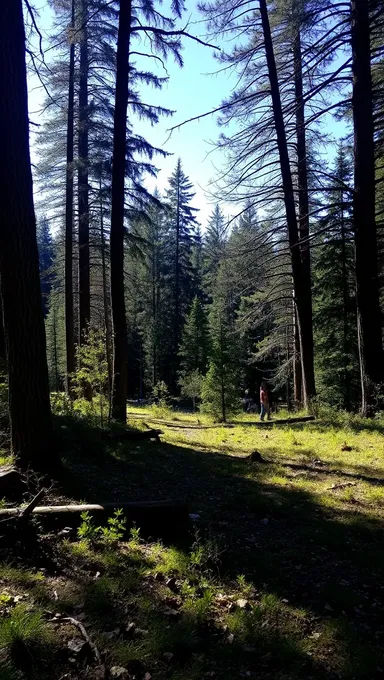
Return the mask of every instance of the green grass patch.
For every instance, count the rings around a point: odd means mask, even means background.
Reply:
[[[48,656],[54,640],[52,632],[47,625],[43,618],[42,613],[35,607],[32,611],[25,605],[20,604],[13,608],[9,614],[4,616],[0,621],[0,649],[5,658],[5,662],[25,672],[30,675],[31,669],[34,665],[44,662]]]

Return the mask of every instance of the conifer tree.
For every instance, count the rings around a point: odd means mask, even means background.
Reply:
[[[209,332],[207,316],[201,300],[196,296],[193,301],[182,332],[182,339],[179,352],[181,359],[181,374],[188,374],[194,371],[199,371],[201,375],[205,375],[207,369],[207,365],[209,353]]]
[[[47,217],[45,215],[37,225],[37,239],[39,254],[39,261],[40,277],[42,296],[44,318],[46,318],[48,313],[48,303],[53,280],[54,276],[53,272],[54,254],[54,246]]]
[[[226,223],[225,218],[219,205],[217,203],[209,218],[204,236],[204,277],[206,290],[209,292],[214,286],[220,262],[223,256],[226,240],[228,236],[228,227]]]
[[[356,326],[356,297],[354,279],[354,267],[355,259],[353,237],[351,170],[351,156],[344,144],[340,144],[336,160],[331,184],[327,193],[327,198],[330,205],[327,214],[321,221],[321,230],[326,233],[320,238],[316,254],[314,278],[316,365],[321,397],[326,402],[349,411],[357,406],[359,398],[359,381],[358,350]]]
[[[209,316],[211,343],[208,371],[203,382],[202,395],[203,409],[211,414],[220,421],[225,422],[230,414],[237,411],[239,407],[239,378],[236,341],[237,337],[235,330],[232,309],[228,298],[227,277],[226,269],[222,266],[218,272],[214,294]]]
[[[54,256],[51,271],[52,272],[51,287],[48,302],[48,313],[45,322],[48,367],[50,388],[54,391],[59,391],[68,388],[68,376],[66,335],[67,329],[66,306],[67,295],[66,284],[66,274],[63,265],[65,258],[65,251],[66,247],[64,235],[65,229],[65,225],[55,236],[53,240],[53,246]]]
[[[195,230],[197,223],[195,215],[198,210],[190,205],[194,195],[192,184],[182,169],[181,159],[179,158],[174,171],[169,180],[169,186],[165,195],[168,208],[169,257],[170,268],[169,277],[173,301],[173,318],[172,322],[173,342],[173,354],[174,358],[170,367],[169,383],[172,389],[176,388],[177,365],[177,355],[181,339],[181,332],[186,313],[192,301],[193,289],[192,249],[195,238]]]
[[[143,340],[143,348],[145,364],[145,382],[151,392],[156,384],[161,381],[168,382],[167,366],[172,350],[169,329],[172,321],[171,292],[168,285],[168,263],[166,258],[167,248],[167,230],[164,207],[161,205],[159,192],[155,191],[154,196],[157,202],[152,205],[148,212],[148,219],[143,219],[137,224],[135,233],[141,240],[142,251],[139,263],[138,279],[134,280],[131,275],[131,265],[127,266],[130,274],[127,278],[127,296],[132,299],[135,295],[140,297],[141,305],[139,316],[140,333]],[[134,252],[130,252],[129,261],[136,256]],[[133,322],[130,316],[129,323]]]
[[[78,279],[79,301],[79,344],[86,342],[90,321],[90,241],[89,186],[89,127],[90,123],[89,106],[89,53],[88,40],[89,0],[78,0],[78,23],[77,32],[79,43],[79,70],[78,115],[78,175],[77,179],[78,185],[79,257],[79,275]]]

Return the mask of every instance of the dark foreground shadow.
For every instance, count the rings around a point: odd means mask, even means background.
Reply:
[[[252,465],[243,459],[218,453],[207,453],[187,447],[152,443],[120,443],[112,449],[99,441],[95,431],[81,447],[72,433],[72,450],[68,443],[64,463],[68,477],[61,482],[65,494],[74,499],[90,502],[186,499],[192,513],[199,515],[197,525],[200,531],[216,538],[225,548],[220,578],[231,580],[241,573],[258,589],[266,590],[302,609],[340,626],[341,639],[354,663],[352,676],[346,669],[335,674],[329,669],[327,677],[376,678],[383,663],[383,650],[378,644],[378,636],[383,633],[382,610],[384,603],[384,524],[374,517],[365,515],[352,503],[340,511],[316,503],[315,497],[305,491],[271,484],[268,480],[269,465]],[[383,482],[357,470],[345,476],[356,476],[372,483]],[[315,677],[313,668],[305,677]],[[313,469],[305,465],[299,469]]]

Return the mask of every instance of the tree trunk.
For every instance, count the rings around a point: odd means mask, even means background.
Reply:
[[[88,88],[88,72],[89,68],[88,45],[88,30],[87,26],[88,16],[88,0],[81,0],[79,17],[80,33],[79,98],[78,143],[78,201],[79,223],[79,343],[82,344],[86,341],[90,319],[90,264],[89,241],[89,214],[88,157],[89,151]]]
[[[4,333],[3,314],[1,300],[1,295],[0,298],[0,383],[3,382],[3,375],[6,371],[6,357],[5,338]]]
[[[124,286],[124,216],[126,145],[126,126],[129,86],[129,54],[131,15],[132,11],[131,0],[120,0],[119,23],[117,49],[113,152],[112,179],[112,205],[110,247],[111,267],[111,292],[114,338],[114,382],[112,400],[112,414],[114,418],[122,422],[126,422],[127,374],[128,351]]]
[[[53,311],[53,332],[54,354],[54,360],[55,382],[55,391],[59,391],[59,381],[58,358],[58,350],[57,327],[57,311],[56,304],[54,304]]]
[[[346,239],[344,220],[343,190],[341,190],[341,256],[342,278],[343,312],[343,369],[344,373],[343,406],[347,411],[351,411],[351,381],[348,367],[350,362],[351,350],[349,339],[349,313],[349,296],[348,281],[347,262]]]
[[[112,347],[112,336],[110,320],[110,299],[108,287],[106,260],[106,251],[104,231],[103,207],[102,186],[102,181],[101,170],[100,172],[99,196],[100,198],[100,226],[101,248],[102,272],[103,300],[104,318],[104,322],[106,337],[106,352],[108,375],[109,404],[111,407],[111,400],[113,376]]]
[[[369,6],[367,0],[351,0],[352,20],[353,117],[354,125],[354,199],[353,203],[356,256],[356,284],[360,370],[361,374],[362,404],[362,413],[367,416],[372,412],[375,402],[377,388],[383,381],[383,350],[382,346],[377,254],[377,238],[375,218],[375,179],[374,134],[370,39]]]
[[[66,196],[65,219],[65,322],[66,344],[66,369],[67,373],[66,386],[67,393],[71,394],[71,382],[70,377],[73,373],[75,369],[74,315],[73,302],[73,211],[74,189],[73,164],[74,158],[74,81],[75,59],[75,45],[73,41],[73,37],[71,34],[69,73],[68,98],[67,130],[66,151]],[[75,20],[75,0],[72,1],[71,29],[74,30]]]
[[[264,42],[270,83],[273,112],[276,132],[280,163],[289,240],[298,324],[300,338],[301,360],[303,371],[303,392],[304,406],[307,407],[311,399],[315,394],[315,387],[313,357],[312,317],[311,309],[309,305],[310,298],[306,289],[308,284],[304,276],[300,250],[298,226],[297,222],[292,178],[290,166],[287,142],[274,53],[266,0],[260,0],[260,8],[264,38]]]
[[[225,375],[224,368],[223,345],[223,333],[222,324],[220,320],[220,355],[221,353],[220,359],[221,369],[220,373],[221,383],[221,395],[222,417],[222,421],[226,424],[226,394]]]
[[[176,376],[178,352],[180,341],[180,162],[179,160],[178,165],[177,179],[178,177],[177,192],[176,230],[175,268],[175,305],[174,312],[175,316],[174,323],[174,354],[171,372],[171,389],[172,393],[175,393],[177,389],[177,376]]]
[[[312,368],[309,378],[313,385],[310,396],[314,396],[315,385],[314,384],[313,329],[311,270],[309,238],[309,207],[307,161],[305,126],[305,116],[303,92],[301,40],[300,31],[298,29],[293,44],[294,68],[296,111],[297,170],[298,194],[298,204],[299,212],[298,221],[300,244],[300,250],[302,266],[304,305],[307,312],[307,351],[309,355],[308,361]],[[299,357],[303,358],[303,353],[300,349]],[[302,367],[300,375],[304,373]]]
[[[20,465],[25,467],[46,468],[53,466],[58,460],[52,448],[52,427],[50,407],[48,373],[40,281],[29,142],[28,101],[25,56],[25,39],[22,0],[3,0],[0,4],[0,113],[1,127],[0,185],[2,193],[0,203],[0,266],[1,288],[8,367],[10,416],[12,449]]]
[[[157,238],[153,241],[152,252],[152,330],[152,351],[153,371],[152,375],[153,387],[155,387],[157,380],[157,325],[158,293],[158,287],[157,264]]]
[[[294,338],[293,357],[293,366],[294,388],[294,401],[296,407],[301,407],[303,399],[302,394],[302,370],[300,346],[300,341],[298,329],[296,307],[293,302],[293,334]]]

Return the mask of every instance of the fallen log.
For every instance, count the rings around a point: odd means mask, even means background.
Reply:
[[[82,523],[81,514],[87,511],[99,525],[103,525],[114,513],[118,509],[123,509],[127,522],[127,536],[131,527],[135,525],[139,527],[144,535],[156,538],[171,538],[185,535],[190,527],[189,510],[186,502],[179,500],[168,501],[128,502],[109,502],[98,504],[66,505],[54,506],[42,506],[34,507],[31,513],[31,517],[36,517],[44,528],[52,530],[68,527],[77,528]],[[0,522],[22,517],[23,508],[1,508],[0,513]]]
[[[250,423],[251,422],[243,423],[239,423],[242,425],[249,425],[264,428],[262,427],[266,427],[276,425],[283,425],[295,423],[302,423],[314,421],[316,416],[311,415],[307,416],[295,417],[290,418],[262,421],[258,421]]]

